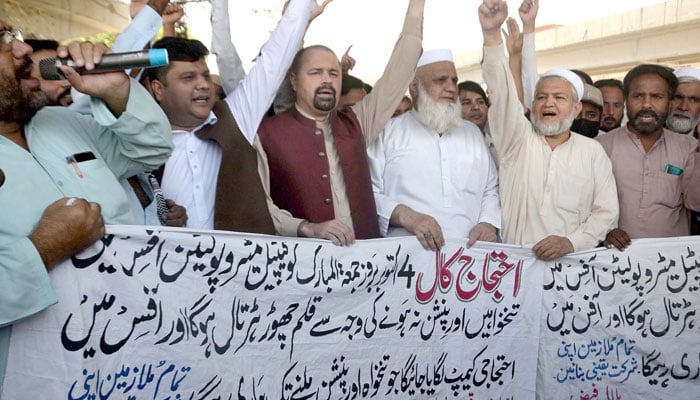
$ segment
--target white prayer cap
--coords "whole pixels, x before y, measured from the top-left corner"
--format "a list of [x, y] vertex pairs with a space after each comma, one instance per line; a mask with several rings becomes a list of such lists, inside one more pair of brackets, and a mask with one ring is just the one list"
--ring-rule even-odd
[[700, 69], [698, 68], [686, 66], [687, 67], [681, 67], [675, 70], [674, 74], [678, 78], [688, 77], [700, 81]]
[[436, 49], [434, 50], [430, 50], [424, 51], [419, 59], [417, 64], [417, 68], [421, 67], [428, 64], [439, 62], [447, 61], [452, 62], [454, 61], [453, 56], [451, 50], [447, 49]]
[[566, 80], [572, 84], [576, 91], [579, 101], [583, 98], [584, 92], [584, 87], [583, 82], [578, 75], [573, 72], [569, 70], [563, 69], [551, 69], [544, 73], [542, 77], [550, 77], [555, 76]]

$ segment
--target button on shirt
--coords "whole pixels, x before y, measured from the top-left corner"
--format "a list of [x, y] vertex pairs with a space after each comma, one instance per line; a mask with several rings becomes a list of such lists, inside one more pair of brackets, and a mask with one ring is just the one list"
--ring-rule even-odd
[[216, 123], [217, 119], [212, 112], [206, 122], [191, 132], [183, 131], [173, 131], [173, 142], [176, 148], [166, 164], [163, 175], [162, 188], [165, 198], [174, 200], [178, 204], [182, 205], [187, 210], [188, 216], [187, 227], [203, 229], [213, 229], [215, 196], [218, 172], [221, 162], [221, 148], [213, 141], [201, 140], [194, 133], [206, 125]]
[[[700, 208], [700, 173], [695, 173], [699, 155], [697, 151], [698, 141], [690, 135], [679, 134], [665, 129], [660, 137], [647, 153], [638, 137], [625, 126], [616, 129], [597, 139], [603, 146], [612, 161], [620, 204], [620, 215], [618, 227], [628, 233], [631, 238], [642, 238], [686, 236], [690, 233], [687, 208], [696, 209]], [[681, 169], [683, 173], [671, 173], [672, 166]]]

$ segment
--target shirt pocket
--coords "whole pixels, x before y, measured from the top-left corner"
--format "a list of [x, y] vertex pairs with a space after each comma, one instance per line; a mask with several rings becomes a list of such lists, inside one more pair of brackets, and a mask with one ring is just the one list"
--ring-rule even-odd
[[553, 199], [553, 203], [560, 211], [564, 215], [567, 222], [575, 222], [578, 224], [582, 224], [590, 213], [593, 196], [594, 186], [592, 177], [585, 177], [571, 174], [567, 174], [555, 190], [556, 197]]
[[484, 180], [487, 175], [488, 165], [475, 155], [471, 157], [458, 157], [454, 162], [455, 167], [451, 172], [451, 176], [454, 188], [457, 192], [475, 194], [483, 191], [485, 184]]
[[71, 173], [78, 174], [79, 178], [77, 182], [82, 192], [82, 196], [91, 201], [99, 203], [101, 205], [104, 218], [109, 223], [126, 223], [125, 216], [130, 215], [130, 210], [129, 203], [124, 190], [111, 170], [101, 158], [94, 159], [75, 163], [70, 165]]
[[680, 207], [683, 203], [681, 189], [681, 183], [682, 175], [676, 175], [665, 173], [661, 171], [651, 175], [651, 186], [643, 189], [648, 191], [649, 205], [659, 204], [660, 205], [671, 208], [675, 208]]

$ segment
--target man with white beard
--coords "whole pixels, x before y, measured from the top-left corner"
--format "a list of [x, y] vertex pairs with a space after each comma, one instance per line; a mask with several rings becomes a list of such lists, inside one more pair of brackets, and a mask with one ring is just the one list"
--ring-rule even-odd
[[402, 236], [414, 234], [426, 250], [436, 250], [443, 246], [445, 238], [469, 238], [467, 247], [478, 241], [496, 241], [501, 219], [501, 212], [499, 203], [497, 170], [479, 128], [471, 122], [462, 120], [458, 98], [457, 75], [451, 52], [447, 50], [425, 51], [418, 62], [416, 75], [408, 88], [416, 108], [389, 121], [377, 140], [368, 149], [374, 195], [379, 217], [380, 233], [384, 236]]
[[493, 133], [493, 141], [500, 159], [500, 195], [503, 211], [503, 238], [505, 243], [522, 244], [534, 244], [533, 251], [538, 258], [545, 260], [555, 259], [571, 252], [593, 248], [601, 242], [609, 230], [616, 226], [619, 210], [615, 181], [610, 161], [599, 143], [581, 135], [572, 135], [569, 128], [582, 106], [579, 101], [583, 93], [583, 82], [569, 70], [551, 70], [538, 81], [531, 109], [531, 123], [523, 115], [523, 108], [518, 99], [515, 84], [508, 65], [501, 35], [501, 27], [508, 14], [506, 1], [484, 0], [478, 10], [484, 41], [483, 75], [490, 92], [491, 105], [488, 118]]
[[672, 131], [683, 134], [690, 134], [698, 138], [698, 133], [697, 128], [700, 121], [700, 69], [693, 67], [680, 67], [673, 72], [678, 79], [678, 85], [670, 103], [670, 110], [666, 122], [667, 127]]

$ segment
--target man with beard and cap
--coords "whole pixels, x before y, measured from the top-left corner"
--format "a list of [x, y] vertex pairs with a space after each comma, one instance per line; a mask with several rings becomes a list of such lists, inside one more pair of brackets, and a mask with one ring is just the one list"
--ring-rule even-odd
[[680, 134], [692, 134], [697, 140], [698, 136], [698, 124], [700, 121], [700, 69], [693, 67], [681, 67], [675, 70], [674, 74], [678, 79], [678, 86], [671, 100], [669, 116], [666, 121], [667, 128]]
[[495, 242], [502, 217], [498, 195], [498, 178], [495, 165], [485, 144], [482, 133], [474, 123], [463, 120], [458, 97], [457, 74], [451, 52], [447, 50], [424, 51], [418, 62], [416, 76], [408, 87], [416, 109], [391, 120], [374, 143], [368, 149], [373, 188], [379, 219], [380, 233], [384, 236], [398, 236], [415, 235], [424, 248], [435, 251], [443, 246], [446, 238], [460, 239], [468, 237], [468, 247], [478, 240]]
[[600, 130], [607, 132], [620, 127], [624, 116], [624, 108], [625, 106], [623, 88], [622, 82], [616, 79], [603, 79], [595, 82], [594, 86], [600, 89], [603, 99], [603, 113], [602, 113]]
[[501, 27], [508, 14], [506, 1], [485, 0], [478, 9], [484, 40], [483, 74], [490, 93], [491, 104], [489, 118], [495, 146], [500, 158], [499, 180], [501, 205], [503, 210], [503, 239], [505, 243], [522, 244], [534, 244], [533, 251], [538, 258], [545, 260], [555, 259], [568, 253], [595, 247], [616, 224], [618, 215], [617, 195], [610, 162], [600, 144], [584, 136], [571, 134], [570, 127], [581, 106], [579, 100], [583, 94], [583, 83], [573, 72], [561, 69], [547, 72], [537, 83], [531, 110], [531, 123], [523, 114], [523, 106], [518, 100], [516, 88], [505, 56]]
[[620, 204], [620, 215], [618, 227], [607, 234], [605, 245], [623, 249], [635, 238], [686, 236], [690, 234], [688, 210], [700, 210], [700, 171], [696, 171], [700, 156], [698, 152], [698, 141], [690, 135], [680, 134], [663, 128], [678, 81], [671, 69], [660, 65], [642, 64], [629, 71], [623, 81], [629, 121], [626, 126], [616, 129], [597, 139], [603, 146], [612, 161]]
[[290, 110], [263, 121], [259, 131], [259, 172], [264, 185], [268, 185], [271, 200], [270, 207], [277, 231], [283, 236], [300, 236], [327, 239], [338, 245], [351, 245], [356, 239], [380, 238], [376, 209], [367, 159], [366, 146], [374, 141], [394, 112], [415, 73], [415, 66], [421, 52], [422, 22], [425, 0], [410, 0], [402, 31], [383, 74], [370, 93], [348, 110], [337, 110], [336, 105], [337, 95], [341, 89], [341, 67], [337, 56], [325, 46], [310, 46], [299, 51], [290, 69], [290, 78], [295, 94], [295, 106]]
[[603, 108], [603, 99], [601, 91], [597, 88], [584, 82], [584, 91], [582, 99], [581, 97], [582, 108], [576, 119], [572, 122], [571, 131], [572, 131], [590, 138], [595, 138], [600, 132], [601, 115]]
[[[64, 66], [60, 68], [72, 86], [91, 96], [92, 117], [81, 115], [62, 107], [43, 107], [45, 100], [39, 81], [31, 76], [31, 47], [22, 42], [20, 32], [0, 20], [0, 207], [5, 211], [0, 228], [0, 348], [0, 387], [3, 379], [12, 324], [44, 309], [57, 301], [48, 276], [47, 270], [100, 239], [104, 233], [104, 224], [134, 224], [128, 200], [117, 179], [156, 167], [166, 160], [172, 148], [171, 136], [166, 117], [145, 90], [123, 72], [78, 75], [72, 68]], [[91, 71], [107, 49], [102, 45], [72, 42], [68, 47], [58, 47], [58, 56], [72, 58], [76, 64]]]
[[301, 41], [308, 24], [325, 9], [330, 0], [291, 0], [278, 25], [261, 51], [249, 73], [227, 94], [225, 99], [217, 101], [210, 73], [205, 61], [209, 50], [198, 40], [173, 37], [166, 37], [155, 43], [152, 48], [166, 48], [170, 58], [170, 65], [146, 70], [151, 91], [170, 121], [175, 145], [174, 152], [163, 168], [161, 185], [164, 196], [186, 207], [188, 216], [187, 228], [212, 229], [265, 234], [275, 234], [275, 229], [267, 207], [266, 195], [257, 172], [257, 155], [253, 146], [258, 126], [271, 104]]

